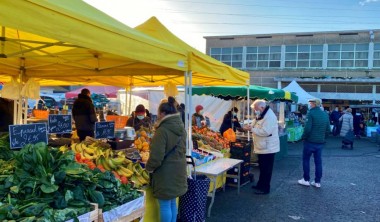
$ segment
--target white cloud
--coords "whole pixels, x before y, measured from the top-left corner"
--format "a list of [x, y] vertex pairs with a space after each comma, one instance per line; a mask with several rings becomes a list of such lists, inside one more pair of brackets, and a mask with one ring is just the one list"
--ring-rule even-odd
[[377, 2], [380, 0], [367, 0], [359, 2], [360, 5], [365, 6], [363, 5], [368, 4], [372, 2]]

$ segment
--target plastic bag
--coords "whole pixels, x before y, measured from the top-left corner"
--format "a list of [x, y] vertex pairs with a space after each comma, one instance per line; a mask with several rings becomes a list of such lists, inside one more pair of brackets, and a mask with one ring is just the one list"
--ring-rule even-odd
[[232, 128], [230, 128], [223, 133], [223, 137], [227, 139], [231, 142], [236, 142], [236, 135], [234, 131], [233, 132]]
[[15, 79], [17, 78], [12, 77], [11, 81], [8, 83], [4, 84], [4, 85], [1, 92], [1, 97], [4, 98], [10, 99], [12, 100], [16, 100], [20, 98], [21, 84]]
[[32, 99], [40, 99], [40, 84], [32, 78], [30, 79], [29, 79], [23, 87], [21, 91], [21, 95], [24, 97], [26, 97]]

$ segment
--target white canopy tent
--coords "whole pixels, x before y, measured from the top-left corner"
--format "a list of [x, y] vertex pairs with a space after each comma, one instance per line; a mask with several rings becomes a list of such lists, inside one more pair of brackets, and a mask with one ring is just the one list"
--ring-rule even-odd
[[315, 97], [311, 95], [307, 92], [294, 80], [289, 84], [289, 85], [283, 88], [283, 90], [289, 91], [296, 94], [298, 97], [298, 103], [301, 104], [308, 104], [308, 100], [313, 99], [317, 99], [321, 101], [322, 102], [320, 98]]

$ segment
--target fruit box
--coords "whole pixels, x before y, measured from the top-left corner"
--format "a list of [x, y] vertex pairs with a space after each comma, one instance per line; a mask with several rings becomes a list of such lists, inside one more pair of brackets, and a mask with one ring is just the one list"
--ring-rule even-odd
[[145, 192], [141, 191], [143, 194], [142, 196], [136, 199], [126, 203], [120, 206], [106, 212], [102, 212], [99, 216], [100, 220], [99, 222], [108, 222], [121, 221], [126, 222], [135, 220], [135, 219], [143, 217], [143, 216], [145, 212]]
[[[82, 215], [78, 216], [78, 220], [81, 222], [99, 222], [99, 211], [102, 211], [98, 208], [98, 204], [94, 203], [91, 203], [93, 210], [89, 212]], [[71, 219], [67, 221], [65, 222], [73, 222], [74, 220], [75, 219]]]

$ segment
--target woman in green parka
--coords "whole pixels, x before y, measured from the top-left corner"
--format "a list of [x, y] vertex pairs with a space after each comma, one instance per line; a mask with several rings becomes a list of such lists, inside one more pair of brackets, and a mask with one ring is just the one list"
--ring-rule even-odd
[[177, 217], [178, 210], [176, 204], [176, 198], [183, 195], [187, 192], [186, 150], [186, 132], [179, 113], [177, 110], [177, 103], [173, 97], [169, 97], [167, 102], [161, 103], [158, 109], [158, 121], [155, 133], [150, 145], [150, 157], [146, 165], [146, 169], [151, 175], [151, 186], [153, 190], [153, 196], [158, 199], [160, 207], [160, 222], [175, 222]]

